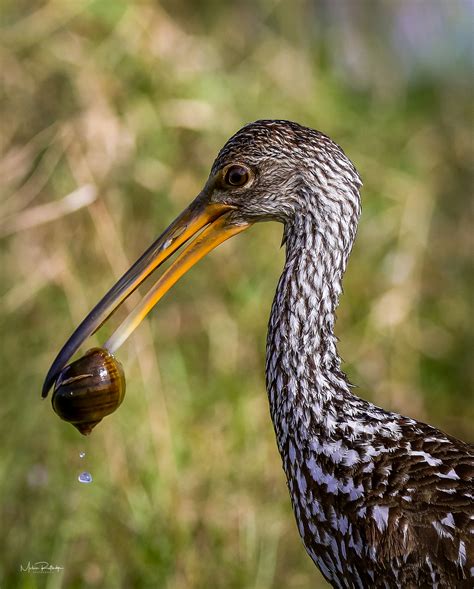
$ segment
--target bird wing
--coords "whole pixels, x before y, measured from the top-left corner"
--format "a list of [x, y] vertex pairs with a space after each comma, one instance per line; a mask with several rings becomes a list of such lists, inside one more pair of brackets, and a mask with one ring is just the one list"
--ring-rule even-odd
[[[474, 448], [425, 424], [417, 423], [416, 428], [408, 427], [404, 442], [382, 456], [373, 472], [372, 481], [372, 501], [367, 504], [367, 516], [365, 533], [369, 549], [379, 563], [396, 562], [398, 566], [413, 567], [413, 580], [417, 582], [445, 583], [447, 587], [461, 586], [458, 582], [474, 577]], [[377, 496], [383, 497], [383, 503], [377, 502]], [[378, 484], [383, 485], [384, 489], [377, 489]]]

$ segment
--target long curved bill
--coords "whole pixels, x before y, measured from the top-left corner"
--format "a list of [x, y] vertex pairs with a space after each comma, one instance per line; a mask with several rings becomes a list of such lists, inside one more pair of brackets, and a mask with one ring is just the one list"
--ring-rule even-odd
[[49, 390], [70, 358], [87, 338], [96, 331], [147, 277], [194, 235], [203, 230], [179, 255], [148, 293], [104, 345], [112, 353], [117, 350], [166, 292], [196, 263], [219, 244], [249, 227], [248, 223], [234, 224], [229, 222], [229, 214], [233, 207], [223, 204], [210, 204], [205, 202], [198, 196], [129, 269], [91, 311], [69, 338], [55, 359], [46, 376], [42, 391], [42, 398], [46, 397]]

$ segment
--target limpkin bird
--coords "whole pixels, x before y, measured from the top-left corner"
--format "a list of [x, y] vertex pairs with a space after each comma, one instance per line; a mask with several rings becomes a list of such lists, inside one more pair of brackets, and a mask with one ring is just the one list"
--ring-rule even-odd
[[114, 352], [163, 294], [198, 260], [226, 239], [261, 221], [278, 221], [283, 224], [286, 259], [272, 307], [267, 340], [266, 382], [271, 414], [298, 528], [307, 552], [329, 583], [338, 588], [387, 587], [473, 587], [474, 579], [473, 447], [427, 424], [382, 409], [354, 394], [341, 366], [334, 333], [335, 312], [342, 291], [341, 282], [356, 233], [360, 211], [360, 176], [341, 148], [323, 134], [290, 121], [262, 120], [245, 126], [229, 139], [216, 158], [204, 189], [107, 294], [72, 335], [52, 365], [44, 385], [45, 395], [63, 366], [80, 345], [157, 266], [197, 233], [144, 299], [104, 346]]

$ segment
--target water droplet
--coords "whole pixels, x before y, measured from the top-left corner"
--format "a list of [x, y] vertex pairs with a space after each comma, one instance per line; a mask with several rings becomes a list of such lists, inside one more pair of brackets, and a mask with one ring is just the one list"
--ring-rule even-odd
[[89, 472], [85, 471], [78, 476], [78, 481], [82, 483], [91, 483], [93, 479], [92, 480], [92, 476]]
[[165, 243], [162, 246], [162, 250], [167, 249], [173, 242], [174, 238], [172, 237], [168, 239], [167, 239]]
[[85, 457], [86, 453], [83, 451], [82, 450], [79, 454], [79, 456], [81, 459]]

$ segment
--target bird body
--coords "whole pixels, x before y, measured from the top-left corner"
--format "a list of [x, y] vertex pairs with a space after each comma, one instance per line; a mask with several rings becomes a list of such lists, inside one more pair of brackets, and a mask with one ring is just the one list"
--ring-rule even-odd
[[360, 211], [360, 176], [340, 147], [323, 134], [292, 122], [266, 120], [249, 124], [230, 138], [218, 155], [203, 191], [94, 308], [61, 350], [48, 374], [43, 391], [45, 395], [65, 361], [155, 267], [200, 229], [205, 228], [168, 269], [130, 319], [109, 340], [106, 346], [112, 353], [171, 285], [195, 262], [222, 241], [257, 222], [272, 220], [283, 223], [286, 259], [272, 307], [267, 338], [266, 382], [271, 414], [299, 532], [307, 551], [328, 582], [339, 588], [413, 588], [417, 587], [454, 588], [474, 586], [474, 448], [428, 425], [382, 409], [355, 395], [342, 369], [334, 331], [335, 313], [342, 290], [342, 279], [357, 230]]
[[[332, 288], [323, 282], [320, 289], [303, 287], [301, 279], [313, 285], [318, 275], [310, 261], [315, 259], [315, 251], [288, 251], [286, 265], [272, 309], [267, 346], [267, 386], [273, 423], [299, 531], [307, 551], [328, 581], [335, 587], [451, 587], [472, 586], [473, 568], [473, 452], [470, 446], [420, 422], [385, 411], [355, 396], [342, 372], [331, 334], [326, 331], [337, 297], [331, 298]], [[324, 301], [324, 291], [330, 296]], [[326, 312], [317, 311], [326, 306]]]
[[[382, 409], [354, 395], [341, 366], [334, 333], [335, 311], [342, 291], [341, 282], [356, 233], [360, 210], [360, 176], [341, 149], [325, 135], [289, 122], [265, 121], [251, 124], [232, 137], [216, 159], [215, 170], [235, 159], [265, 169], [265, 156], [270, 158], [289, 212], [283, 216], [286, 259], [272, 307], [267, 338], [266, 380], [270, 410], [299, 532], [308, 553], [329, 583], [341, 588], [387, 587], [447, 587], [474, 586], [474, 454], [473, 447], [425, 424]], [[259, 161], [254, 163], [247, 150]]]

